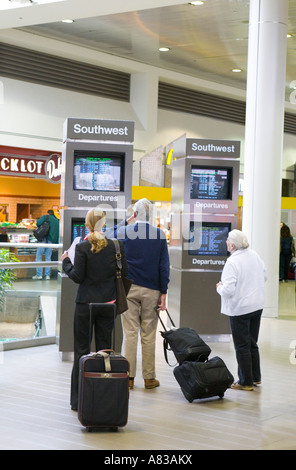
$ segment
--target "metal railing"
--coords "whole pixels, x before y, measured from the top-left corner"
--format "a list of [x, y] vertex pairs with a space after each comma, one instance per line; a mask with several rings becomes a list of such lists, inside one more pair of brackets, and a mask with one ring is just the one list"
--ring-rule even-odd
[[[24, 262], [20, 261], [15, 262], [0, 263], [0, 269], [7, 269], [5, 268], [12, 269], [31, 268], [42, 267], [57, 267], [62, 265], [62, 261], [41, 261], [43, 262], [30, 261]], [[0, 242], [0, 249], [3, 248], [9, 249], [10, 248], [36, 248], [40, 247], [45, 248], [49, 248], [62, 249], [64, 245], [60, 244], [40, 243], [31, 243], [27, 242], [22, 243], [4, 242]]]

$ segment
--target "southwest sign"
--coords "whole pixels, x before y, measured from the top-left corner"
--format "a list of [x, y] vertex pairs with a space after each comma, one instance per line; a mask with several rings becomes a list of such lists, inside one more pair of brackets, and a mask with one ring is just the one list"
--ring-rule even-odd
[[236, 141], [205, 139], [190, 139], [186, 139], [186, 155], [191, 156], [199, 156], [233, 158], [240, 158], [240, 141]]
[[65, 123], [64, 128], [64, 139], [77, 140], [93, 140], [102, 141], [133, 142], [134, 138], [134, 121], [122, 121], [110, 120], [94, 119], [72, 118], [68, 118]]

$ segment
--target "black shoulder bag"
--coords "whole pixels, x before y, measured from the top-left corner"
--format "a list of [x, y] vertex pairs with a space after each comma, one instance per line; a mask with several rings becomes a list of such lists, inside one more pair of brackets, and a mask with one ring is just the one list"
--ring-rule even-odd
[[116, 303], [117, 309], [117, 314], [121, 314], [127, 310], [128, 310], [127, 296], [133, 281], [129, 279], [122, 275], [121, 270], [122, 270], [121, 255], [119, 243], [117, 239], [113, 239], [116, 251], [117, 271], [116, 277], [117, 297]]
[[48, 214], [44, 222], [38, 227], [36, 229], [33, 233], [34, 237], [36, 238], [38, 242], [42, 242], [44, 238], [46, 238], [48, 242], [48, 236], [50, 229], [49, 215]]

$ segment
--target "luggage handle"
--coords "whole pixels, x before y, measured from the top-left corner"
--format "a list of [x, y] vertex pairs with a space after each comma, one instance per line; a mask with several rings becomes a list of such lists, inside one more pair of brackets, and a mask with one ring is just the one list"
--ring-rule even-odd
[[[174, 367], [178, 364], [177, 363], [173, 365], [169, 363], [167, 352], [172, 350], [169, 347], [167, 340], [164, 337], [163, 342], [163, 348], [165, 360], [170, 367]], [[155, 310], [162, 325], [165, 331], [167, 331], [167, 330], [160, 316], [159, 311], [157, 306], [153, 309]], [[174, 323], [173, 320], [170, 315], [167, 308], [165, 310], [171, 323], [173, 328], [177, 328], [176, 327]]]
[[110, 354], [115, 353], [115, 351], [111, 349], [103, 349], [105, 350], [101, 350], [95, 353], [92, 353], [91, 356], [95, 358], [101, 356], [104, 358], [105, 370], [106, 372], [110, 372], [111, 370]]
[[[158, 307], [156, 307], [158, 306], [154, 307], [154, 311], [155, 310], [162, 325], [165, 331], [167, 331], [167, 330], [160, 316]], [[165, 310], [172, 325], [172, 327], [176, 328], [175, 324], [169, 313], [167, 307]]]
[[111, 367], [110, 356], [107, 351], [108, 350], [102, 350], [97, 353], [104, 357], [105, 370], [106, 372], [110, 372], [111, 371]]

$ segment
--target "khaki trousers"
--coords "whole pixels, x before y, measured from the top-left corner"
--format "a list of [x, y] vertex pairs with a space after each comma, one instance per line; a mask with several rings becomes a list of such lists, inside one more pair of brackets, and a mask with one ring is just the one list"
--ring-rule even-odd
[[154, 290], [136, 285], [132, 285], [128, 297], [128, 311], [121, 315], [123, 331], [123, 348], [122, 353], [130, 363], [130, 377], [136, 377], [137, 359], [137, 350], [139, 334], [140, 334], [142, 353], [142, 374], [144, 379], [153, 379], [156, 377], [155, 368], [155, 347], [156, 333], [158, 321], [158, 316], [154, 309], [158, 304], [160, 293], [158, 290]]

